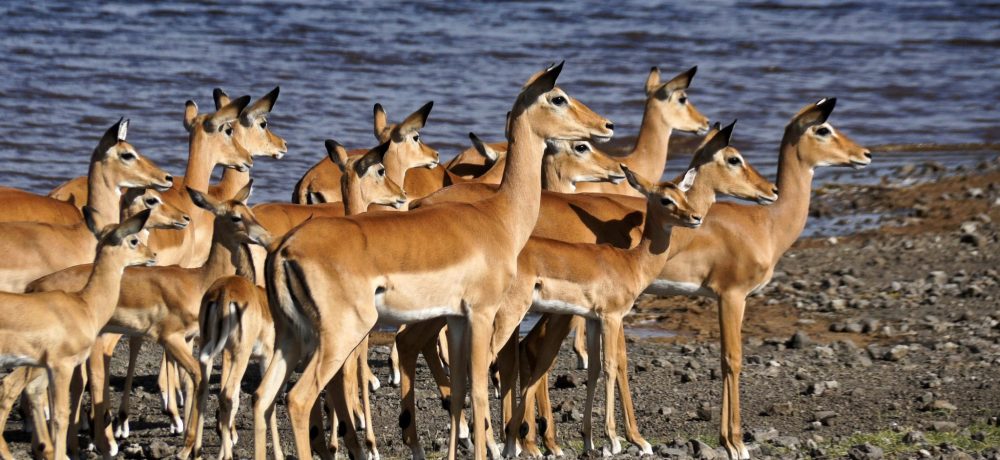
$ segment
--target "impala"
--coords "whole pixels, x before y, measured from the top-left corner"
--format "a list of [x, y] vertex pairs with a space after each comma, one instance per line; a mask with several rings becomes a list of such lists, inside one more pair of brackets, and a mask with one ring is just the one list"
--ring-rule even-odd
[[[785, 128], [779, 154], [778, 181], [779, 197], [771, 207], [741, 205], [725, 202], [713, 203], [705, 226], [697, 232], [676, 231], [671, 242], [671, 258], [646, 292], [657, 295], [698, 295], [717, 299], [719, 303], [719, 320], [721, 332], [723, 388], [720, 441], [732, 459], [744, 459], [750, 456], [742, 441], [739, 399], [739, 377], [742, 361], [741, 327], [747, 296], [767, 284], [778, 261], [799, 236], [807, 221], [813, 169], [820, 166], [849, 166], [860, 169], [871, 163], [871, 153], [827, 122], [837, 100], [830, 98], [804, 107]], [[592, 241], [597, 240], [614, 241], [631, 240], [630, 235], [619, 228], [608, 227], [594, 231], [579, 222], [562, 222], [559, 229], [552, 228], [547, 231]], [[622, 213], [583, 204], [579, 215], [613, 220]]]
[[[69, 420], [76, 416], [69, 411], [80, 406], [71, 403], [70, 390], [75, 368], [84, 362], [101, 329], [113, 313], [118, 295], [123, 269], [127, 266], [153, 263], [155, 255], [135, 234], [141, 230], [151, 211], [143, 211], [119, 225], [98, 229], [87, 208], [85, 215], [90, 226], [99, 236], [93, 270], [79, 290], [45, 292], [24, 294], [0, 293], [0, 362], [4, 367], [25, 366], [44, 368], [48, 375], [51, 389], [50, 406], [50, 430], [53, 441], [50, 458], [63, 458], [67, 451], [67, 429]], [[0, 454], [12, 458], [6, 444], [0, 439]]]
[[264, 458], [263, 423], [272, 410], [275, 395], [301, 357], [312, 350], [308, 365], [287, 398], [299, 458], [309, 457], [309, 415], [318, 394], [377, 322], [410, 323], [447, 315], [453, 383], [449, 459], [455, 459], [467, 364], [471, 360], [473, 423], [476, 459], [484, 458], [488, 416], [487, 383], [492, 325], [497, 307], [516, 270], [516, 256], [528, 239], [537, 216], [542, 150], [547, 139], [586, 139], [611, 137], [613, 125], [554, 85], [562, 64], [542, 71], [526, 85], [514, 104], [508, 130], [510, 145], [507, 168], [496, 195], [475, 203], [442, 205], [404, 213], [372, 213], [342, 218], [312, 219], [291, 232], [269, 254], [267, 265], [269, 303], [275, 312], [279, 348], [256, 394], [254, 411], [256, 458]]
[[[7, 256], [0, 259], [0, 291], [13, 292], [23, 292], [28, 283], [37, 278], [65, 268], [94, 261], [96, 240], [82, 219], [74, 223], [60, 224], [37, 222], [0, 222], [0, 251]], [[133, 146], [126, 141], [128, 121], [123, 119], [109, 128], [104, 134], [91, 156], [89, 178], [86, 185], [93, 191], [93, 197], [88, 206], [91, 210], [92, 216], [101, 228], [109, 224], [118, 222], [121, 196], [120, 187], [170, 187], [172, 177], [154, 165], [151, 161], [140, 155]], [[17, 200], [12, 200], [11, 204], [17, 204]]]
[[[203, 297], [199, 316], [202, 342], [200, 356], [202, 378], [197, 384], [196, 422], [189, 424], [182, 459], [193, 453], [196, 458], [200, 455], [202, 427], [212, 361], [219, 353], [223, 352], [223, 372], [219, 422], [222, 446], [220, 458], [232, 459], [232, 448], [236, 441], [235, 416], [239, 401], [239, 385], [251, 357], [259, 358], [263, 374], [274, 352], [274, 326], [264, 289], [254, 285], [252, 261], [241, 256], [238, 261], [245, 262], [236, 267], [238, 275], [221, 278], [212, 285]], [[364, 155], [349, 157], [346, 150], [335, 141], [327, 140], [327, 145], [332, 147], [331, 159], [342, 169], [342, 194], [347, 200], [345, 206], [350, 215], [363, 212], [373, 203], [385, 205], [402, 206], [407, 199], [400, 187], [388, 177], [382, 162], [389, 146], [387, 141]], [[274, 413], [269, 420], [276, 458], [282, 458]], [[352, 373], [345, 368], [342, 377], [357, 386], [356, 371]], [[374, 433], [370, 432], [369, 448], [374, 449]]]
[[[187, 189], [192, 201], [200, 208], [210, 212], [214, 216], [212, 248], [206, 264], [197, 268], [184, 268], [177, 266], [136, 267], [125, 271], [117, 307], [103, 331], [116, 334], [142, 335], [156, 340], [197, 383], [200, 373], [187, 341], [197, 334], [200, 300], [206, 289], [218, 278], [235, 273], [234, 259], [242, 252], [243, 244], [267, 244], [268, 234], [255, 220], [245, 201], [249, 197], [250, 187], [249, 183], [233, 200], [221, 202], [193, 189]], [[91, 394], [94, 401], [95, 424], [99, 442], [106, 426], [107, 399], [97, 396], [107, 394], [108, 383], [105, 371], [105, 356], [98, 351], [89, 360]], [[87, 264], [58, 272], [35, 281], [29, 287], [30, 291], [71, 290], [78, 288], [87, 279], [92, 267]], [[171, 431], [181, 432], [184, 424], [176, 414]], [[189, 398], [194, 389], [190, 387], [185, 390]]]
[[[380, 104], [374, 105], [374, 131], [379, 143], [390, 142], [389, 149], [386, 156], [385, 167], [390, 179], [403, 186], [407, 171], [414, 168], [426, 168], [435, 169], [439, 161], [438, 152], [421, 141], [419, 130], [423, 128], [433, 106], [433, 102], [428, 102], [397, 125], [388, 123], [386, 113]], [[293, 203], [306, 204], [325, 203], [342, 201], [341, 188], [341, 170], [328, 158], [324, 158], [310, 169], [297, 183], [292, 199]], [[360, 150], [351, 153], [360, 155], [365, 150]]]

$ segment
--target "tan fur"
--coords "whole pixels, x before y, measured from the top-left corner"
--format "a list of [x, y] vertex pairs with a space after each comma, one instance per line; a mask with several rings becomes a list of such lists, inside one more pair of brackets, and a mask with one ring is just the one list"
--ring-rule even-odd
[[[24, 294], [0, 293], [0, 353], [5, 363], [46, 369], [50, 377], [51, 393], [51, 419], [49, 431], [52, 437], [51, 449], [46, 452], [47, 458], [65, 458], [67, 451], [67, 434], [70, 420], [76, 418], [79, 405], [71, 400], [79, 397], [80, 391], [70, 394], [74, 371], [86, 358], [99, 332], [115, 309], [123, 270], [126, 266], [153, 263], [155, 255], [135, 234], [141, 230], [151, 211], [144, 211], [116, 226], [109, 226], [102, 232], [92, 271], [78, 289]], [[5, 442], [0, 441], [0, 454], [12, 459]]]

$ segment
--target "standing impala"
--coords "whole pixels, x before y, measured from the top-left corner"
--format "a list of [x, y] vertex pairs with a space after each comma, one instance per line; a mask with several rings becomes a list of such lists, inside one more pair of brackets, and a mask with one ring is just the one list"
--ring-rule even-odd
[[256, 458], [265, 458], [262, 428], [273, 407], [273, 399], [299, 359], [312, 350], [308, 365], [287, 398], [299, 458], [310, 457], [309, 413], [320, 391], [377, 322], [410, 323], [447, 315], [454, 391], [452, 395], [449, 458], [455, 459], [467, 364], [471, 360], [473, 423], [476, 459], [484, 458], [488, 416], [487, 384], [492, 326], [496, 309], [516, 270], [517, 254], [526, 243], [537, 216], [543, 146], [548, 139], [605, 139], [613, 135], [613, 125], [554, 85], [562, 64], [539, 73], [524, 86], [513, 107], [509, 129], [508, 166], [497, 194], [476, 203], [442, 205], [404, 213], [373, 213], [347, 218], [312, 219], [288, 234], [267, 258], [269, 304], [275, 312], [279, 348], [256, 395], [254, 411]]
[[[70, 390], [75, 368], [84, 362], [97, 336], [115, 309], [123, 270], [128, 265], [153, 264], [155, 255], [135, 234], [141, 230], [150, 214], [148, 209], [118, 225], [99, 230], [87, 211], [88, 222], [95, 233], [99, 234], [94, 269], [81, 288], [76, 290], [24, 294], [0, 293], [0, 360], [4, 367], [27, 366], [45, 368], [51, 383], [50, 411], [51, 415], [52, 458], [65, 458], [67, 451], [67, 430], [69, 421], [77, 415], [70, 412], [77, 404], [71, 404]], [[5, 442], [0, 445], [0, 454], [12, 458]]]
[[[254, 271], [247, 252], [239, 258], [242, 264], [237, 266], [237, 275], [219, 278], [203, 296], [199, 318], [202, 343], [199, 357], [202, 377], [197, 384], [197, 402], [192, 423], [188, 424], [185, 445], [180, 457], [185, 459], [189, 455], [200, 456], [202, 428], [212, 361], [219, 353], [223, 352], [223, 367], [222, 390], [220, 396], [219, 426], [222, 444], [220, 458], [231, 459], [236, 439], [235, 418], [239, 403], [239, 386], [251, 356], [260, 359], [262, 374], [268, 365], [274, 352], [274, 326], [265, 291], [254, 283]], [[349, 215], [364, 212], [373, 203], [400, 207], [407, 198], [400, 187], [387, 176], [382, 162], [389, 143], [384, 143], [361, 156], [348, 157], [346, 150], [335, 141], [327, 140], [335, 154], [330, 157], [342, 171], [343, 193]], [[269, 422], [277, 458], [282, 458], [275, 416], [272, 412]], [[343, 378], [357, 386], [356, 374], [345, 370]], [[369, 449], [374, 449], [374, 433], [371, 432]]]
[[[72, 224], [58, 224], [38, 222], [0, 222], [0, 250], [5, 256], [0, 261], [0, 291], [13, 292], [23, 292], [28, 283], [37, 278], [65, 268], [94, 261], [96, 240], [82, 219]], [[140, 154], [126, 140], [128, 121], [123, 119], [111, 126], [105, 133], [93, 152], [90, 162], [90, 173], [87, 185], [93, 193], [89, 204], [93, 217], [100, 227], [118, 222], [121, 196], [120, 186], [168, 188], [172, 182], [172, 177]]]
[[[389, 178], [400, 185], [404, 185], [404, 177], [408, 170], [415, 168], [436, 168], [439, 161], [438, 152], [421, 141], [419, 130], [424, 127], [434, 102], [429, 102], [398, 124], [389, 124], [383, 107], [379, 104], [374, 105], [374, 131], [379, 143], [390, 142], [385, 165]], [[293, 203], [304, 204], [326, 203], [342, 201], [340, 171], [333, 161], [328, 158], [324, 158], [310, 169], [296, 184], [292, 199]], [[360, 150], [351, 153], [360, 155], [365, 150]]]

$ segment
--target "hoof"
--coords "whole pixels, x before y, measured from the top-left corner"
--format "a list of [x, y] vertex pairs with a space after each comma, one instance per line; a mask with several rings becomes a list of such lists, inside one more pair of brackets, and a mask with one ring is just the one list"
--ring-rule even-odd
[[369, 385], [370, 391], [375, 392], [380, 388], [381, 388], [381, 383], [379, 379], [377, 377], [373, 376], [369, 381]]
[[587, 370], [588, 368], [588, 358], [585, 356], [578, 355], [577, 358], [577, 369], [580, 370]]
[[622, 452], [621, 442], [619, 438], [615, 437], [610, 440], [611, 448], [611, 453], [616, 455]]

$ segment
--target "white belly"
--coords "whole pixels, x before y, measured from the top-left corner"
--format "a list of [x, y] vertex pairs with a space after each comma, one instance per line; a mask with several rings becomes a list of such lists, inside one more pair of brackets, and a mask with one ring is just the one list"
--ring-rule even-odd
[[375, 297], [375, 305], [378, 315], [378, 319], [377, 323], [380, 325], [392, 325], [396, 326], [414, 323], [445, 316], [458, 316], [462, 315], [461, 309], [445, 306], [436, 306], [424, 307], [417, 309], [397, 309], [385, 304], [385, 297], [384, 293], [378, 293]]
[[687, 282], [680, 282], [662, 279], [655, 279], [644, 291], [644, 293], [660, 296], [687, 295], [685, 296], [700, 296], [712, 298], [716, 298], [715, 293], [703, 286], [699, 284]]
[[538, 291], [536, 290], [533, 297], [530, 311], [537, 313], [566, 314], [583, 316], [593, 318], [593, 310], [583, 306], [559, 300], [545, 299], [541, 298]]

